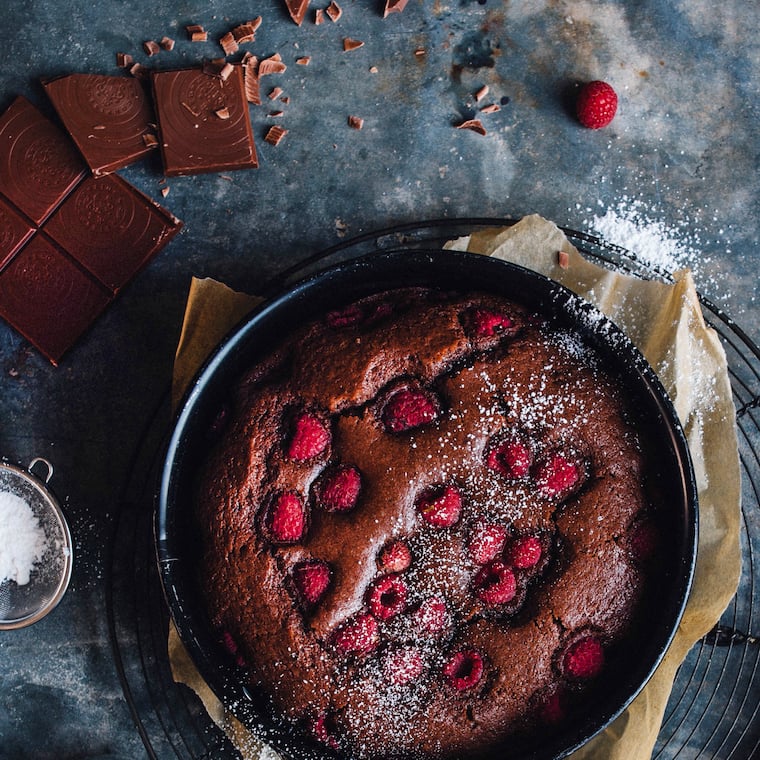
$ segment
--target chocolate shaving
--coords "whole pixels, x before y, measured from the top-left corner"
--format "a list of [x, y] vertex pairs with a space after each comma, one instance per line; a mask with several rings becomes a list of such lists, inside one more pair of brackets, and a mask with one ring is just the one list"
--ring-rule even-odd
[[166, 51], [172, 51], [175, 46], [175, 40], [167, 36], [163, 36], [159, 43], [162, 49]]
[[[234, 27], [231, 33], [234, 40], [239, 44], [251, 42], [255, 40], [255, 34], [256, 28], [252, 22], [242, 24]], [[261, 21], [261, 17], [258, 17], [260, 26]]]
[[326, 15], [334, 22], [337, 22], [342, 15], [342, 9], [335, 0], [331, 0], [330, 4], [325, 10]]
[[153, 148], [158, 146], [158, 140], [156, 136], [151, 133], [147, 133], [142, 135], [142, 139], [144, 143], [147, 147]]
[[315, 17], [314, 21], [315, 25], [321, 25], [324, 21], [324, 11], [321, 9], [316, 9], [315, 13]]
[[149, 56], [153, 56], [159, 53], [161, 49], [158, 43], [152, 40], [147, 41], [143, 42], [143, 49]]
[[408, 0], [386, 0], [383, 16], [385, 19], [390, 13], [403, 11], [407, 4]]
[[358, 116], [350, 115], [348, 118], [348, 126], [354, 129], [361, 130], [364, 124], [364, 120]]
[[287, 134], [289, 131], [278, 125], [274, 125], [270, 127], [265, 136], [265, 141], [275, 146], [278, 145]]
[[162, 197], [166, 198], [170, 191], [170, 188], [167, 186], [165, 186], [161, 188], [160, 192], [162, 196]]
[[253, 55], [248, 55], [243, 62], [244, 88], [246, 99], [249, 103], [256, 105], [261, 105], [260, 84], [258, 72], [259, 65], [259, 61], [257, 57]]
[[278, 111], [273, 111], [268, 114], [269, 117], [274, 118], [282, 117], [284, 115], [284, 111], [280, 110], [276, 110]]
[[258, 69], [258, 76], [260, 77], [271, 74], [279, 74], [286, 71], [287, 67], [282, 61], [280, 55], [276, 53], [276, 54], [260, 61]]
[[362, 41], [350, 38], [344, 38], [343, 43], [343, 51], [350, 51], [355, 50], [363, 46], [365, 44]]
[[274, 100], [280, 96], [283, 92], [282, 88], [278, 86], [273, 88], [267, 96], [270, 100]]
[[129, 70], [132, 76], [138, 79], [144, 79], [148, 77], [149, 71], [146, 67], [139, 63], [133, 63]]
[[501, 109], [499, 105], [495, 103], [490, 104], [485, 106], [480, 109], [480, 112], [484, 114], [490, 114], [495, 113], [500, 111]]
[[469, 119], [456, 126], [457, 129], [464, 129], [468, 130], [473, 131], [481, 135], [486, 135], [487, 133], [480, 120], [476, 119]]
[[234, 65], [228, 62], [220, 69], [219, 76], [222, 81], [226, 81], [230, 76], [234, 70]]
[[202, 25], [195, 24], [186, 26], [186, 31], [191, 42], [205, 42], [208, 38], [208, 34]]
[[557, 262], [560, 268], [565, 270], [569, 268], [570, 260], [569, 253], [563, 250], [559, 250], [557, 254], [558, 260]]
[[131, 66], [134, 62], [133, 58], [130, 54], [122, 53], [116, 53], [116, 63], [119, 68], [127, 68]]
[[226, 32], [219, 40], [219, 44], [227, 55], [231, 55], [237, 52], [239, 48], [238, 43], [232, 32]]
[[289, 14], [295, 23], [300, 26], [305, 16], [309, 4], [309, 0], [285, 0], [285, 4]]
[[228, 107], [222, 107], [214, 111], [216, 116], [221, 119], [226, 120], [230, 118], [230, 112]]
[[296, 59], [296, 64], [306, 66], [310, 64], [311, 60], [310, 56], [303, 56]]

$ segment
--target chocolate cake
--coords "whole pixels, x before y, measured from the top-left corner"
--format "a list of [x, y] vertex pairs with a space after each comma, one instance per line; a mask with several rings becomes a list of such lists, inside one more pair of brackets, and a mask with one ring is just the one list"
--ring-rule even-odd
[[575, 706], [611, 674], [635, 622], [658, 545], [640, 440], [628, 401], [595, 352], [576, 333], [554, 326], [515, 303], [490, 295], [445, 293], [426, 289], [399, 289], [368, 297], [301, 327], [242, 378], [211, 428], [215, 443], [200, 478], [196, 513], [203, 545], [200, 579], [211, 619], [228, 651], [257, 692], [265, 693], [277, 714], [350, 758], [438, 758], [483, 752], [508, 736], [546, 730], [571, 718]]

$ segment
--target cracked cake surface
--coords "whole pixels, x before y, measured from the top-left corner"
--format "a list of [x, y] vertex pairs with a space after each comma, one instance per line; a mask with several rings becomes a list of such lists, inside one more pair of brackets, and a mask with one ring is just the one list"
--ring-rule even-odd
[[216, 441], [200, 476], [196, 512], [203, 548], [199, 576], [208, 610], [220, 637], [252, 684], [267, 694], [275, 710], [319, 741], [354, 758], [443, 757], [488, 749], [511, 734], [541, 730], [566, 721], [586, 688], [603, 680], [634, 619], [658, 541], [645, 484], [643, 449], [620, 385], [576, 333], [553, 325], [516, 303], [491, 295], [408, 288], [373, 295], [304, 325], [240, 379], [211, 433]]

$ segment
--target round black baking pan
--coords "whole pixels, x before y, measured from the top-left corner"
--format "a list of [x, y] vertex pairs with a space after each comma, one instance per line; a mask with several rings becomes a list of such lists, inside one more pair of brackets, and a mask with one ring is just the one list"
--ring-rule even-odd
[[698, 507], [694, 474], [684, 432], [659, 378], [624, 334], [589, 303], [547, 277], [513, 264], [483, 256], [460, 252], [416, 249], [387, 252], [344, 262], [305, 278], [262, 303], [222, 340], [190, 385], [177, 414], [166, 449], [155, 513], [155, 542], [160, 577], [171, 617], [196, 668], [220, 700], [242, 723], [288, 758], [337, 757], [333, 752], [300, 735], [271, 711], [265, 698], [249, 685], [220, 643], [208, 620], [195, 578], [200, 553], [193, 518], [194, 486], [209, 446], [208, 432], [237, 380], [293, 330], [308, 320], [367, 295], [398, 287], [423, 286], [452, 291], [478, 291], [502, 295], [583, 336], [593, 346], [608, 369], [618, 377], [632, 403], [644, 443], [657, 469], [654, 479], [661, 504], [668, 505], [660, 516], [669, 544], [659, 574], [656, 597], [649, 602], [623, 656], [616, 659], [603, 682], [585, 696], [582, 708], [558, 729], [523, 737], [510, 736], [488, 756], [534, 760], [565, 757], [613, 722], [643, 688], [663, 658], [675, 634], [689, 594], [696, 558]]

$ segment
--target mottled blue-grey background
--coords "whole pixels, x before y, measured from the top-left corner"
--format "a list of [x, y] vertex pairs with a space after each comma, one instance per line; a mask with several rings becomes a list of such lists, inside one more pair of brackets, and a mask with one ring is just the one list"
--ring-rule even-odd
[[[75, 571], [69, 593], [52, 616], [27, 630], [0, 633], [0, 758], [134, 758], [144, 756], [143, 744], [130, 717], [113, 664], [104, 609], [104, 567], [120, 493], [146, 422], [168, 385], [190, 276], [210, 276], [252, 293], [264, 280], [313, 252], [356, 235], [392, 225], [445, 217], [517, 217], [535, 211], [565, 227], [622, 236], [611, 242], [630, 243], [633, 227], [644, 256], [663, 256], [670, 267], [691, 266], [701, 291], [729, 312], [756, 341], [760, 338], [756, 297], [760, 254], [760, 13], [755, 2], [552, 0], [410, 0], [405, 12], [383, 19], [378, 0], [343, 0], [340, 21], [314, 25], [311, 12], [298, 28], [275, 0], [151, 0], [5, 0], [0, 18], [0, 109], [21, 93], [50, 113], [38, 80], [70, 72], [117, 73], [116, 52], [128, 52], [145, 65], [165, 68], [190, 65], [221, 54], [214, 40], [233, 26], [260, 14], [264, 18], [255, 43], [245, 47], [263, 58], [279, 51], [288, 71], [263, 81], [262, 94], [279, 84], [291, 102], [250, 108], [260, 161], [259, 170], [170, 179], [168, 197], [161, 198], [161, 169], [157, 155], [120, 173], [185, 221], [183, 231], [132, 284], [56, 369], [8, 327], [0, 323], [0, 456], [19, 463], [44, 455], [56, 464], [53, 484], [69, 515], [76, 545]], [[578, 81], [605, 78], [620, 93], [619, 113], [610, 127], [596, 132], [581, 128], [572, 117], [572, 98]], [[500, 112], [482, 116], [487, 136], [453, 128], [487, 102], [501, 103]], [[167, 35], [177, 40], [176, 49], [149, 59], [140, 43]], [[188, 22], [206, 26], [211, 42], [191, 44], [183, 31]], [[290, 130], [277, 148], [265, 143], [262, 135], [273, 122]], [[364, 47], [343, 53], [343, 37], [362, 39]], [[362, 131], [347, 128], [349, 114], [365, 119]], [[473, 93], [488, 84], [490, 94], [478, 105]], [[299, 56], [311, 56], [310, 66], [295, 65]], [[651, 249], [659, 236], [663, 251]]]

